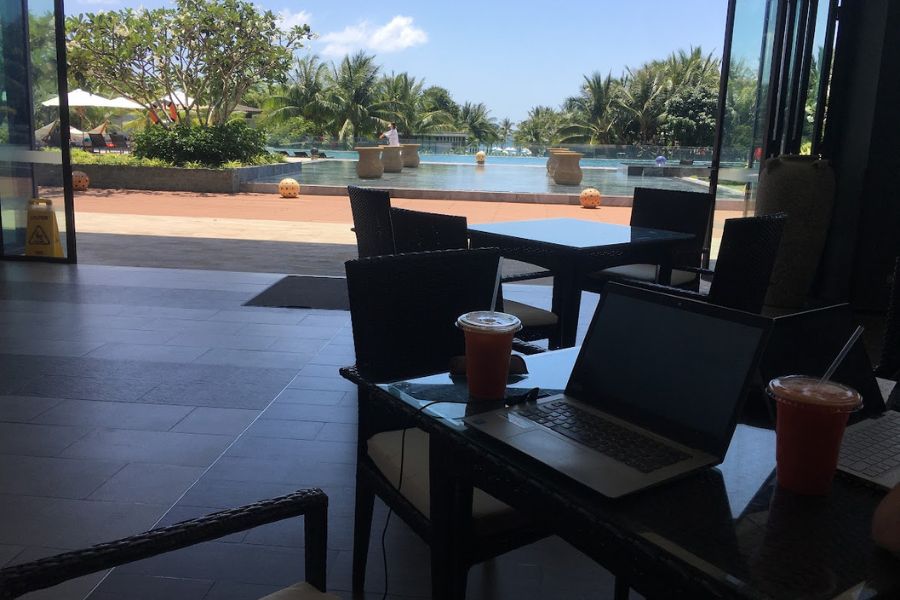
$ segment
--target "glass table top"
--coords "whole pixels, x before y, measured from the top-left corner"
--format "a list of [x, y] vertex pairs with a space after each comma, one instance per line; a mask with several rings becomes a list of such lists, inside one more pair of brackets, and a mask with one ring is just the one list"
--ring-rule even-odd
[[[900, 591], [900, 562], [875, 548], [869, 536], [872, 511], [883, 493], [838, 476], [831, 494], [824, 498], [798, 496], [778, 488], [775, 482], [775, 432], [767, 429], [738, 425], [723, 464], [618, 500], [607, 499], [543, 465], [529, 466], [527, 470], [543, 477], [576, 504], [697, 570], [736, 597], [755, 598], [868, 598], [886, 590]], [[501, 402], [467, 402], [466, 380], [443, 374], [377, 386], [388, 394], [418, 409], [438, 400], [422, 411], [456, 433], [513, 462], [532, 461], [501, 443], [465, 426], [462, 417], [502, 406]], [[507, 396], [516, 396], [536, 387], [549, 394], [564, 389], [579, 348], [574, 348], [525, 357], [529, 374], [510, 377]], [[840, 596], [852, 588], [853, 596]]]
[[626, 244], [635, 244], [664, 241], [676, 241], [692, 239], [690, 234], [567, 218], [503, 222], [469, 226], [469, 232], [492, 234], [580, 249]]

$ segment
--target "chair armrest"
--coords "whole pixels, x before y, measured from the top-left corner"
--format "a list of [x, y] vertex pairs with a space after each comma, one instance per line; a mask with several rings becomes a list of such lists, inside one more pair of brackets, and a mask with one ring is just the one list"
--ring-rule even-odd
[[708, 299], [706, 295], [692, 290], [670, 286], [631, 279], [625, 279], [620, 281], [630, 286], [666, 294], [705, 302]]
[[501, 283], [507, 283], [548, 277], [552, 277], [553, 273], [548, 270], [538, 271], [513, 275], [506, 275], [501, 278]]
[[322, 490], [313, 488], [196, 518], [121, 539], [5, 568], [0, 571], [0, 599], [15, 598], [28, 592], [54, 586], [67, 580], [207, 541], [214, 540], [233, 533], [296, 516], [305, 515], [305, 572], [307, 581], [321, 591], [325, 591], [328, 498]]

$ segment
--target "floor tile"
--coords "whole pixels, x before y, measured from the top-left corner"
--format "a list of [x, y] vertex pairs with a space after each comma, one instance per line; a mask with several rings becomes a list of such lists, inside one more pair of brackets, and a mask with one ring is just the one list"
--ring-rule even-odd
[[356, 423], [358, 419], [358, 411], [352, 406], [326, 406], [306, 404], [276, 402], [265, 411], [264, 417], [268, 419], [276, 419], [344, 423]]
[[61, 376], [49, 375], [27, 381], [20, 389], [19, 394], [61, 398], [123, 402], [136, 401], [156, 386], [156, 382], [151, 382], [128, 378], [119, 378], [113, 379], [108, 377], [100, 378], [72, 376]]
[[[9, 455], [0, 455], [0, 490], [4, 494], [16, 494], [26, 496], [38, 496], [77, 499], [85, 498], [125, 466], [125, 461], [116, 461], [106, 456], [105, 460], [95, 459], [40, 457]], [[0, 521], [4, 517], [0, 513]]]
[[330, 377], [320, 377], [298, 376], [287, 386], [291, 388], [315, 390], [348, 391], [356, 390], [356, 385], [344, 379], [335, 371], [334, 375]]
[[103, 582], [95, 592], [91, 594], [88, 600], [203, 600], [215, 582], [209, 580], [191, 579], [125, 573], [115, 569]]
[[102, 458], [125, 462], [138, 462], [162, 464], [205, 467], [211, 464], [231, 442], [232, 436], [151, 431], [107, 429], [92, 432], [63, 452], [63, 456], [74, 458]]
[[340, 403], [345, 393], [340, 391], [314, 390], [287, 388], [280, 393], [277, 398], [278, 402], [296, 403], [303, 404], [313, 404], [330, 406], [334, 406]]
[[0, 421], [7, 422], [26, 422], [35, 418], [64, 401], [63, 399], [57, 398], [47, 398], [35, 396], [0, 396]]
[[167, 383], [158, 385], [141, 397], [141, 402], [155, 404], [166, 404], [229, 408], [262, 409], [269, 405], [282, 389], [281, 381], [268, 384], [264, 382], [255, 383], [251, 380], [233, 383], [228, 381], [208, 382]]
[[232, 349], [247, 350], [265, 350], [271, 347], [277, 338], [270, 336], [251, 336], [222, 333], [204, 333], [191, 332], [178, 334], [167, 342], [169, 345]]
[[215, 408], [200, 407], [195, 409], [187, 416], [173, 427], [172, 431], [188, 433], [226, 434], [237, 435], [244, 431], [251, 422], [261, 413], [257, 410], [247, 409]]
[[6, 423], [0, 422], [0, 455], [41, 456], [49, 457], [58, 455], [73, 443], [85, 436], [90, 430], [89, 428], [64, 425], [42, 425], [26, 423]]
[[249, 350], [242, 350], [222, 348], [214, 348], [195, 359], [198, 364], [211, 364], [277, 368], [294, 368], [299, 369], [305, 365], [313, 355], [311, 354]]
[[208, 351], [208, 347], [193, 347], [166, 345], [108, 343], [87, 354], [91, 357], [113, 360], [135, 360], [155, 362], [171, 362], [175, 363], [190, 362], [198, 358]]
[[317, 440], [348, 442], [356, 443], [358, 436], [358, 425], [347, 423], [325, 423], [316, 437]]
[[139, 463], [131, 463], [119, 471], [91, 494], [87, 499], [165, 505], [171, 505], [201, 476], [205, 469], [200, 467]]
[[164, 511], [165, 507], [143, 504], [11, 495], [0, 494], [0, 543], [39, 546], [67, 549], [78, 549], [145, 531], [151, 528]]
[[267, 437], [311, 440], [316, 439], [323, 427], [328, 424], [319, 422], [301, 421], [287, 421], [276, 419], [270, 419], [260, 418], [252, 424], [246, 432], [245, 436]]
[[188, 406], [157, 405], [138, 403], [90, 401], [88, 400], [66, 400], [37, 417], [32, 422], [47, 424], [67, 424], [105, 428], [152, 430], [166, 431], [181, 421], [194, 409]]
[[305, 462], [340, 463], [355, 465], [357, 447], [356, 443], [315, 440], [306, 440], [245, 436], [238, 440], [228, 449], [227, 457], [247, 457], [277, 460], [286, 460], [294, 457], [301, 458]]

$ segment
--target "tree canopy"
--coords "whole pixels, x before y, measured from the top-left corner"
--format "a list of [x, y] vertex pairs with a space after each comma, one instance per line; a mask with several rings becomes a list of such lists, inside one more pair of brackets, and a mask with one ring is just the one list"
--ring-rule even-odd
[[220, 124], [225, 122], [235, 107], [252, 86], [284, 80], [292, 65], [293, 55], [311, 35], [308, 25], [296, 26], [284, 31], [271, 11], [260, 11], [252, 3], [241, 0], [175, 0], [175, 8], [133, 9], [83, 14], [67, 19], [67, 46], [70, 72], [78, 83], [90, 89], [104, 88], [133, 99], [149, 110], [158, 107], [160, 99], [183, 97], [184, 119], [190, 123], [193, 119], [202, 124]]

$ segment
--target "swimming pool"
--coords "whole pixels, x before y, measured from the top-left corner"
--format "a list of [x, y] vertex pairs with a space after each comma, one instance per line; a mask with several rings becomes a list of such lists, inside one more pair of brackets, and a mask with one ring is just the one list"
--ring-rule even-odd
[[613, 169], [593, 167], [583, 168], [584, 180], [577, 186], [557, 185], [545, 170], [546, 158], [534, 158], [539, 164], [522, 164], [522, 158], [515, 158], [516, 164], [505, 164], [492, 159], [504, 157], [490, 157], [487, 165], [436, 163], [423, 162], [418, 168], [405, 168], [399, 173], [385, 173], [381, 179], [359, 179], [356, 174], [356, 160], [323, 160], [303, 163], [296, 174], [286, 174], [255, 180], [261, 183], [276, 182], [285, 177], [294, 177], [304, 185], [343, 186], [362, 185], [388, 188], [545, 194], [577, 194], [585, 187], [594, 187], [607, 196], [632, 196], [635, 187], [653, 187], [676, 190], [704, 191], [707, 186], [678, 178], [647, 176], [628, 176]]

